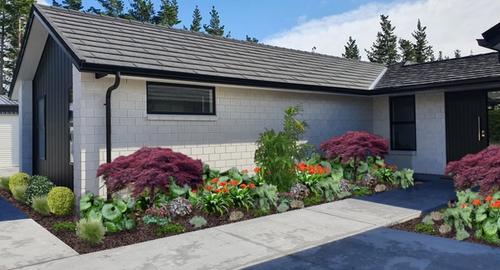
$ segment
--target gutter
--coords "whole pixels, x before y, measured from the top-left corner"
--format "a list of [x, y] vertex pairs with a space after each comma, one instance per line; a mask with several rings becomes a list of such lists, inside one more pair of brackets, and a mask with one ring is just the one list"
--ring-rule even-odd
[[[112, 150], [111, 137], [112, 130], [111, 121], [111, 95], [113, 91], [119, 87], [121, 80], [121, 74], [119, 71], [115, 72], [115, 79], [113, 85], [112, 85], [107, 89], [106, 96], [106, 102], [104, 105], [106, 108], [106, 162], [109, 163], [112, 161], [111, 158], [111, 148]], [[96, 74], [96, 79], [102, 78], [102, 75]]]

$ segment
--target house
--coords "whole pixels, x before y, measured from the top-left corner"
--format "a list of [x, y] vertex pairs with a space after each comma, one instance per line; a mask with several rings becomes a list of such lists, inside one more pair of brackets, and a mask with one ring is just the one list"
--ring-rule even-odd
[[479, 151], [489, 144], [488, 111], [499, 106], [487, 106], [488, 95], [491, 102], [499, 102], [497, 90], [500, 86], [500, 67], [498, 52], [422, 64], [389, 66], [216, 37], [116, 18], [89, 14], [35, 4], [27, 27], [24, 44], [15, 71], [10, 95], [19, 101], [21, 133], [21, 171], [49, 176], [57, 184], [72, 187], [77, 194], [87, 190], [97, 192], [102, 185], [95, 175], [99, 165], [121, 155], [129, 154], [143, 146], [158, 146], [169, 147], [222, 169], [233, 167], [252, 168], [256, 138], [266, 128], [280, 129], [284, 108], [301, 103], [304, 110], [303, 118], [311, 125], [305, 139], [315, 144], [350, 130], [366, 130], [390, 139], [391, 150], [388, 159], [402, 167], [412, 167], [417, 173], [442, 174], [447, 161], [455, 160], [467, 153]]
[[19, 144], [18, 137], [19, 139], [18, 116], [18, 107], [17, 102], [11, 100], [6, 96], [0, 94], [0, 177], [18, 171], [19, 165]]

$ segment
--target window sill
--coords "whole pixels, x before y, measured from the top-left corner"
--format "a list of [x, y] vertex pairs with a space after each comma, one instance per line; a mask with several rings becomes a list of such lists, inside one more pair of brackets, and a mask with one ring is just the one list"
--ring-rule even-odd
[[154, 121], [217, 121], [219, 116], [215, 115], [178, 115], [156, 114], [147, 114], [146, 116], [147, 120]]

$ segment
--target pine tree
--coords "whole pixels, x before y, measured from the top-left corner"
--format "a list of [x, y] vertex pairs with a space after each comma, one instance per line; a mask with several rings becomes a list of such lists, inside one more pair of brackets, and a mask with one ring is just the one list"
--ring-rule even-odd
[[395, 27], [392, 26], [391, 22], [385, 14], [380, 16], [381, 20], [380, 24], [382, 29], [377, 34], [377, 38], [370, 49], [366, 51], [368, 58], [371, 62], [374, 62], [386, 64], [391, 64], [395, 63], [399, 60], [400, 56], [397, 51], [397, 38], [394, 32]]
[[259, 41], [257, 38], [246, 35], [246, 41], [249, 42], [258, 43]]
[[82, 0], [63, 0], [62, 3], [64, 8], [70, 9], [72, 10], [76, 10], [78, 11], [83, 9]]
[[165, 25], [171, 27], [180, 23], [181, 22], [178, 17], [178, 5], [177, 0], [162, 0], [162, 3], [160, 9], [154, 19], [155, 23], [162, 25]]
[[134, 19], [138, 21], [145, 22], [151, 22], [154, 14], [154, 8], [153, 3], [149, 0], [134, 0], [131, 4], [131, 8], [133, 8], [129, 10], [129, 16]]
[[461, 56], [461, 50], [457, 49], [454, 51], [454, 57], [456, 58], [460, 58]]
[[428, 41], [427, 40], [426, 30], [427, 26], [422, 26], [421, 23], [420, 18], [417, 23], [417, 28], [412, 34], [412, 35], [415, 39], [414, 52], [415, 50], [415, 60], [417, 63], [421, 63], [429, 61], [433, 56], [433, 51], [432, 46], [430, 46]]
[[58, 2], [56, 0], [52, 0], [52, 6], [57, 7], [61, 7], [62, 5]]
[[399, 47], [401, 51], [401, 61], [404, 62], [414, 62], [416, 61], [416, 57], [415, 46], [411, 41], [404, 39], [400, 39], [399, 42]]
[[213, 6], [211, 11], [210, 14], [211, 18], [209, 24], [210, 25], [204, 25], [203, 27], [205, 31], [209, 34], [217, 36], [224, 36], [224, 25], [221, 25], [219, 14], [217, 10], [216, 11], [215, 6]]
[[195, 32], [199, 32], [201, 29], [201, 24], [202, 18], [201, 13], [198, 6], [196, 6], [193, 12], [192, 18], [193, 18], [192, 22], [190, 26], [189, 30]]
[[98, 0], [98, 2], [102, 5], [103, 9], [103, 13], [109, 16], [118, 17], [122, 16], [123, 14], [124, 9], [124, 5], [122, 0]]
[[438, 59], [436, 60], [440, 61], [444, 59], [443, 57], [443, 53], [444, 52], [440, 51], [438, 53]]
[[342, 53], [342, 57], [350, 59], [354, 59], [357, 60], [361, 59], [361, 56], [360, 56], [358, 47], [356, 43], [356, 39], [355, 41], [350, 35], [347, 43], [344, 47], [345, 50], [343, 54]]

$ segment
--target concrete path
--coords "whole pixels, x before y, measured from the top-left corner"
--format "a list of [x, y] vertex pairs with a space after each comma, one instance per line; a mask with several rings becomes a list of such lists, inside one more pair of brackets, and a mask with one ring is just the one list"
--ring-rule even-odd
[[379, 228], [373, 230], [287, 256], [247, 268], [249, 270], [302, 269], [325, 270], [329, 269], [342, 270], [346, 269], [367, 270], [398, 270], [402, 269], [409, 270], [445, 270], [498, 269], [500, 262], [500, 248], [493, 248], [488, 246], [475, 244], [437, 237], [401, 231], [385, 228]]
[[313, 207], [221, 226], [175, 236], [99, 252], [52, 261], [46, 263], [30, 266], [22, 269], [188, 269], [236, 269], [281, 257], [307, 249], [364, 232], [382, 226], [404, 221], [419, 216], [420, 211], [353, 199], [347, 199], [342, 201], [334, 202]]
[[20, 220], [4, 221], [0, 222], [0, 270], [12, 269], [24, 266], [41, 263], [57, 259], [78, 255], [74, 250], [69, 247], [37, 223], [31, 219], [18, 219]]

